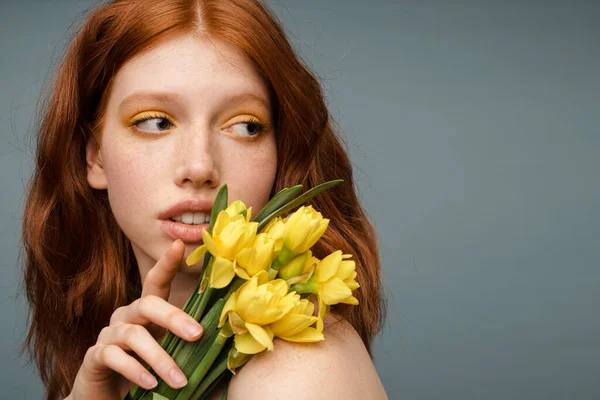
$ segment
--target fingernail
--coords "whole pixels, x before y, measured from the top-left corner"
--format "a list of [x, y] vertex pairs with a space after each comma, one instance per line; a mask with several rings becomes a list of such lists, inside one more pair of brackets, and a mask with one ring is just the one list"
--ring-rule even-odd
[[187, 380], [185, 376], [183, 374], [177, 367], [174, 367], [170, 370], [169, 375], [172, 381], [175, 385], [182, 386], [186, 384], [187, 384]]
[[202, 328], [196, 323], [190, 322], [186, 322], [184, 326], [184, 330], [189, 337], [195, 337], [201, 334], [202, 332]]
[[150, 388], [154, 388], [158, 383], [155, 377], [152, 375], [148, 373], [143, 373], [141, 377], [141, 379], [145, 387]]

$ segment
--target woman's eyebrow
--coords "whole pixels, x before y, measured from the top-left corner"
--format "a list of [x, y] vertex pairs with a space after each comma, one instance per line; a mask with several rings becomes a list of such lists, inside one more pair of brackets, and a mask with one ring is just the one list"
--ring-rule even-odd
[[[146, 102], [155, 102], [177, 104], [185, 103], [184, 97], [180, 94], [175, 92], [136, 92], [123, 99], [119, 105], [120, 110], [129, 106]], [[228, 94], [218, 97], [217, 101], [220, 106], [221, 104], [236, 105], [248, 101], [258, 103], [268, 110], [270, 104], [263, 97], [251, 92], [237, 92], [232, 94]], [[212, 101], [216, 100], [213, 96]]]
[[183, 102], [183, 98], [180, 94], [173, 92], [136, 92], [123, 99], [119, 105], [119, 108], [125, 108], [131, 105], [146, 102], [152, 102], [150, 101], [165, 103], [179, 103]]

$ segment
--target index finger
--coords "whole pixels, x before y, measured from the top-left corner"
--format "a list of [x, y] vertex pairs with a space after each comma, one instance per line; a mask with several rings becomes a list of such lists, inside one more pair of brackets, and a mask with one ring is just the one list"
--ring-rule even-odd
[[143, 284], [141, 297], [149, 295], [154, 295], [162, 298], [168, 300], [171, 287], [171, 282], [179, 269], [179, 265], [184, 255], [185, 249], [184, 243], [179, 238], [172, 243], [170, 247], [161, 257], [152, 269], [146, 275]]

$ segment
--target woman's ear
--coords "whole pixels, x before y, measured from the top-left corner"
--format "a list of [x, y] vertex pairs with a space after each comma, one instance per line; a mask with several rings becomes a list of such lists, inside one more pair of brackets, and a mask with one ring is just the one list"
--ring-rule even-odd
[[101, 151], [94, 135], [92, 135], [86, 145], [87, 181], [92, 188], [101, 190], [103, 189], [107, 189], [107, 181], [102, 159]]

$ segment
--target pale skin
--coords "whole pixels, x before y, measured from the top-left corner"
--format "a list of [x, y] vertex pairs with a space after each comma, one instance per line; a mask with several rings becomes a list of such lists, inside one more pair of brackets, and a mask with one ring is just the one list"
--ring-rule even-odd
[[[92, 140], [87, 145], [88, 184], [95, 189], [107, 190], [115, 218], [132, 244], [143, 284], [142, 297], [115, 311], [108, 326], [102, 330], [95, 345], [88, 349], [68, 399], [104, 400], [122, 399], [134, 383], [145, 388], [153, 388], [153, 381], [143, 381], [148, 372], [138, 360], [145, 360], [171, 387], [180, 388], [188, 382], [184, 378], [177, 381], [177, 372], [181, 372], [171, 357], [160, 347], [159, 342], [166, 329], [188, 341], [199, 340], [203, 328], [181, 309], [195, 287], [201, 271], [201, 265], [187, 266], [184, 259], [199, 245], [175, 240], [164, 233], [159, 226], [158, 213], [173, 204], [192, 197], [213, 200], [219, 187], [227, 182], [230, 199], [241, 199], [249, 207], [259, 211], [268, 200], [275, 178], [277, 158], [271, 111], [267, 87], [252, 65], [238, 49], [221, 42], [202, 39], [189, 35], [180, 35], [169, 39], [127, 63], [118, 73], [111, 92], [100, 141]], [[295, 344], [275, 339], [275, 351], [257, 355], [234, 376], [229, 387], [228, 399], [317, 399], [383, 399], [387, 398], [369, 355], [356, 331], [347, 322], [331, 326], [332, 317], [326, 321], [325, 342], [313, 344]], [[140, 92], [177, 93], [170, 100], [144, 99], [122, 107], [122, 101], [131, 95]], [[246, 121], [250, 118], [266, 125], [257, 135]], [[130, 121], [149, 116], [153, 118], [130, 127]], [[252, 93], [233, 102], [233, 96]]]

